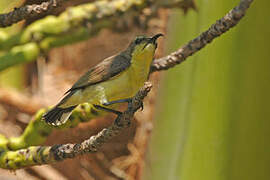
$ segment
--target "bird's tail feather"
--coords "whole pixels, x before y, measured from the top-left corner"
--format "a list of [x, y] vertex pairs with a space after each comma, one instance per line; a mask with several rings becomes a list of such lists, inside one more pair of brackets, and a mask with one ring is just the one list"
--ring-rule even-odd
[[73, 106], [66, 108], [61, 108], [57, 106], [56, 106], [43, 115], [43, 119], [47, 122], [46, 123], [57, 126], [64, 124], [68, 119], [71, 114], [72, 110], [77, 106]]

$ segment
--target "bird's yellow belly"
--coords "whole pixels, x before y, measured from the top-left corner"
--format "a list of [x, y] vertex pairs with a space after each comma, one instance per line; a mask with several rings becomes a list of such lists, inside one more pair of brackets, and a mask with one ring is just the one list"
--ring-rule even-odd
[[147, 75], [139, 76], [135, 76], [133, 71], [134, 70], [130, 69], [127, 71], [125, 71], [121, 73], [117, 76], [107, 81], [99, 83], [95, 85], [90, 86], [82, 90], [79, 90], [72, 95], [65, 104], [61, 105], [64, 107], [68, 107], [76, 105], [87, 102], [93, 104], [98, 104], [100, 105], [106, 102], [129, 98], [134, 96], [143, 85], [147, 78]]
[[[108, 81], [104, 82], [99, 85], [98, 84], [98, 88], [104, 88], [104, 93], [101, 93], [100, 100], [101, 101], [100, 103], [106, 99], [108, 102], [117, 100], [122, 99], [133, 97], [141, 86], [142, 83], [137, 81], [132, 80], [132, 76], [130, 75], [130, 71], [127, 71], [120, 74], [120, 75]], [[106, 96], [105, 97], [105, 99], [103, 99], [102, 95]]]

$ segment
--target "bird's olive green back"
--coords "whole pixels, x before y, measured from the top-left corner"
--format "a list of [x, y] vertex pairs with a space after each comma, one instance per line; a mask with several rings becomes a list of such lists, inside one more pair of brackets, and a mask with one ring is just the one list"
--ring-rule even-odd
[[107, 80], [115, 76], [120, 73], [126, 69], [130, 66], [131, 57], [129, 58], [121, 54], [118, 54], [120, 55], [110, 57], [106, 59], [96, 66], [92, 68], [83, 75], [72, 87], [72, 88], [67, 91], [68, 92], [78, 89], [82, 89], [88, 86], [96, 84]]

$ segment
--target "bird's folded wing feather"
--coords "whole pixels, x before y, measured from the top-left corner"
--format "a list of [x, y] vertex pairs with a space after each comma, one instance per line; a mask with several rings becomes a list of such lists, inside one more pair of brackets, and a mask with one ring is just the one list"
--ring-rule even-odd
[[120, 55], [110, 57], [104, 60], [100, 63], [99, 64], [92, 68], [81, 77], [65, 94], [74, 90], [81, 89], [107, 80], [117, 75], [129, 67], [131, 62], [131, 58], [127, 58], [127, 57], [121, 54], [118, 54]]

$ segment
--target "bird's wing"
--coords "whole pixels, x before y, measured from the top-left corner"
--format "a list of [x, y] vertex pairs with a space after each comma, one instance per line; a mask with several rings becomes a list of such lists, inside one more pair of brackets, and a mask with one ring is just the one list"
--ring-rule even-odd
[[105, 81], [117, 75], [129, 67], [131, 63], [131, 58], [128, 58], [121, 54], [118, 54], [120, 55], [110, 57], [104, 60], [100, 63], [99, 64], [92, 68], [81, 77], [66, 93], [73, 91], [73, 90], [82, 89], [88, 86], [89, 86]]

